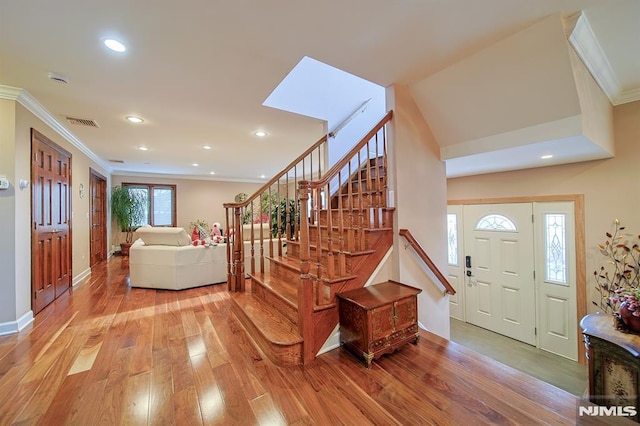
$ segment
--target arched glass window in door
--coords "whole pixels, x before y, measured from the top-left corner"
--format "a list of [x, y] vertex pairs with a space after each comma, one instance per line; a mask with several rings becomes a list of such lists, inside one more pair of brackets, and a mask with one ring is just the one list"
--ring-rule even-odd
[[492, 231], [498, 231], [517, 232], [517, 229], [513, 221], [506, 217], [502, 215], [496, 214], [490, 214], [481, 218], [478, 222], [475, 229], [477, 230]]

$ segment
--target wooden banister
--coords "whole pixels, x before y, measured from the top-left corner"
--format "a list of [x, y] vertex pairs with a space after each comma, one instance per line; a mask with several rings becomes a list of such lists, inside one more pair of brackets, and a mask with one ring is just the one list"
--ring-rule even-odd
[[432, 272], [438, 279], [445, 288], [445, 292], [451, 295], [455, 295], [456, 291], [439, 269], [426, 253], [422, 247], [413, 236], [408, 229], [399, 229], [399, 235], [404, 237], [415, 251], [421, 259], [429, 268]]
[[310, 188], [321, 188], [329, 184], [330, 181], [338, 175], [340, 171], [344, 169], [359, 152], [384, 126], [387, 123], [393, 118], [393, 112], [391, 109], [381, 120], [376, 126], [372, 128], [370, 132], [361, 139], [359, 143], [354, 146], [348, 153], [343, 156], [341, 160], [334, 165], [330, 170], [325, 173], [323, 177], [315, 181], [309, 182]]

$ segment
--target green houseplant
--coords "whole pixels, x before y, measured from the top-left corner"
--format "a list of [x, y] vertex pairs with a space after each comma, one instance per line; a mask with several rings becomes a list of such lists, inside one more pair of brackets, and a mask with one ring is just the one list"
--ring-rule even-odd
[[137, 227], [143, 224], [145, 217], [146, 200], [142, 193], [135, 191], [130, 188], [121, 186], [117, 186], [112, 188], [110, 200], [111, 206], [111, 213], [121, 231], [125, 233], [125, 242], [121, 244], [121, 253], [126, 256], [133, 241], [133, 234]]

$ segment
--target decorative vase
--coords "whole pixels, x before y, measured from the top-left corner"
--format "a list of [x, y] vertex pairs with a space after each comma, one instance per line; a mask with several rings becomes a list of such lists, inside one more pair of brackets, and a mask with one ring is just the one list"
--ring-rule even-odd
[[636, 333], [640, 333], [640, 316], [634, 316], [632, 312], [627, 309], [627, 302], [625, 301], [620, 305], [619, 310], [619, 314], [621, 319], [624, 323], [628, 330]]

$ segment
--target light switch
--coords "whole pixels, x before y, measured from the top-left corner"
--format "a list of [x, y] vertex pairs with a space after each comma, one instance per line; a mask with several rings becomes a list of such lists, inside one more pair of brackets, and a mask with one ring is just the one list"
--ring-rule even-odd
[[6, 175], [0, 175], [0, 189], [8, 189], [9, 187], [9, 181], [6, 177]]

